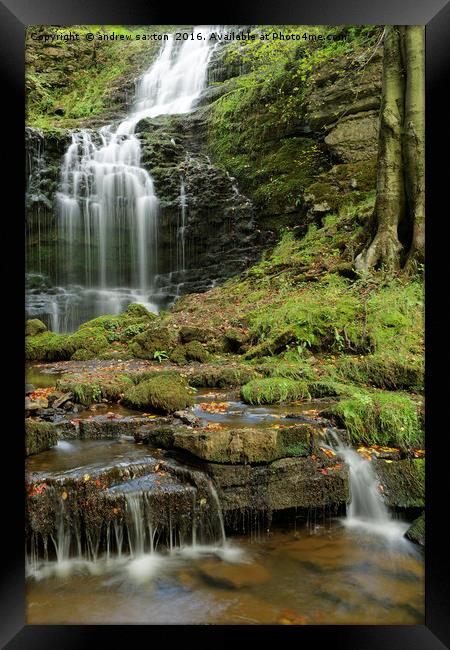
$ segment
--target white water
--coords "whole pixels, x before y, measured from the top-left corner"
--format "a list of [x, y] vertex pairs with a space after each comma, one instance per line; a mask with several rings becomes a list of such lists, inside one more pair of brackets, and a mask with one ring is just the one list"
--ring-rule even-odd
[[[86, 130], [73, 133], [71, 143], [63, 159], [60, 188], [57, 197], [59, 212], [59, 266], [64, 289], [78, 285], [79, 293], [88, 289], [94, 292], [95, 298], [90, 305], [91, 317], [107, 313], [115, 313], [124, 306], [122, 301], [115, 300], [118, 290], [124, 289], [133, 294], [133, 301], [143, 303], [152, 311], [157, 311], [157, 307], [152, 301], [153, 279], [157, 271], [159, 202], [151, 175], [141, 165], [141, 141], [134, 131], [141, 120], [162, 115], [187, 113], [192, 110], [205, 85], [209, 59], [215, 46], [208, 38], [214, 28], [205, 27], [193, 29], [193, 38], [178, 43], [171, 34], [162, 47], [158, 56], [138, 83], [134, 104], [128, 116], [118, 125], [111, 124], [101, 128], [98, 133]], [[184, 239], [185, 199], [181, 199], [182, 223], [180, 227], [179, 260], [180, 271], [185, 269], [185, 248]], [[51, 321], [54, 331], [66, 329], [59, 315], [59, 301], [53, 300], [50, 304]], [[69, 297], [77, 291], [69, 290]]]
[[393, 542], [403, 542], [409, 544], [403, 536], [410, 524], [393, 519], [387, 507], [379, 490], [379, 482], [370, 461], [360, 456], [356, 450], [344, 444], [338, 435], [333, 429], [329, 428], [326, 432], [332, 441], [332, 447], [347, 464], [349, 468], [350, 489], [351, 499], [347, 512], [347, 516], [342, 522], [348, 527], [359, 528], [371, 533], [379, 535]]

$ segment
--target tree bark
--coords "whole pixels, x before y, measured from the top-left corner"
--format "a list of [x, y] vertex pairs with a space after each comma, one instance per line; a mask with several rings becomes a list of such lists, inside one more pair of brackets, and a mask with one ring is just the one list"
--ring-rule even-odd
[[405, 103], [404, 142], [404, 157], [406, 173], [406, 192], [408, 203], [408, 210], [412, 225], [412, 240], [408, 257], [407, 266], [414, 261], [420, 263], [424, 262], [425, 193], [425, 35], [423, 26], [408, 26], [404, 28], [405, 61], [406, 77]]
[[377, 223], [377, 231], [371, 243], [355, 260], [355, 268], [365, 271], [372, 267], [383, 266], [391, 271], [399, 267], [402, 246], [398, 238], [398, 224], [403, 215], [405, 207], [405, 189], [402, 154], [402, 132], [404, 117], [404, 107], [405, 89], [401, 50], [400, 27], [389, 25], [385, 27], [381, 105], [377, 178], [377, 193], [374, 213]]

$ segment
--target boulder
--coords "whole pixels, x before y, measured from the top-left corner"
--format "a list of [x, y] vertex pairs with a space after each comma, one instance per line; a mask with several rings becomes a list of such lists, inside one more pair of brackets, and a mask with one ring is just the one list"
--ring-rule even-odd
[[193, 404], [193, 398], [182, 378], [178, 376], [168, 375], [162, 375], [153, 377], [125, 391], [123, 400], [124, 404], [133, 408], [155, 411], [165, 413], [173, 413], [174, 411], [181, 410]]
[[411, 541], [425, 547], [425, 512], [423, 512], [412, 524], [405, 533], [405, 537]]
[[378, 476], [383, 489], [383, 494], [387, 503], [390, 507], [403, 508], [423, 508], [425, 504], [425, 472], [424, 459], [406, 459], [398, 461], [381, 460], [372, 461], [374, 469]]
[[57, 444], [58, 436], [54, 425], [46, 422], [42, 422], [28, 418], [25, 421], [25, 452], [26, 456], [39, 453], [52, 447]]
[[348, 116], [340, 120], [337, 124], [328, 134], [325, 138], [325, 142], [333, 155], [338, 160], [345, 163], [351, 163], [369, 159], [377, 155], [379, 119], [377, 111], [367, 111]]
[[184, 431], [175, 430], [174, 447], [188, 452], [197, 457], [207, 461], [228, 464], [267, 463], [284, 457], [307, 456], [313, 448], [315, 435], [314, 428], [306, 424], [302, 424], [278, 429], [210, 429], [206, 428]]
[[37, 319], [31, 319], [27, 320], [25, 328], [25, 336], [34, 336], [42, 333], [46, 331], [47, 327], [41, 320]]

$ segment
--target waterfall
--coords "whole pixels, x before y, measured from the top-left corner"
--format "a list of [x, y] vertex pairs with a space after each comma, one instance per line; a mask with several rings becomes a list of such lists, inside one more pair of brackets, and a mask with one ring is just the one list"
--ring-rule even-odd
[[334, 429], [329, 427], [326, 434], [332, 448], [347, 464], [349, 468], [350, 492], [351, 500], [347, 510], [347, 514], [344, 524], [349, 527], [361, 528], [394, 541], [402, 541], [409, 524], [393, 519], [378, 488], [379, 482], [370, 461], [362, 457], [352, 448], [344, 443]]
[[[210, 478], [202, 472], [182, 466], [175, 465], [166, 475], [161, 476], [154, 472], [114, 485], [101, 494], [95, 513], [88, 508], [78, 510], [78, 496], [72, 503], [67, 498], [66, 485], [48, 486], [41, 498], [52, 515], [47, 522], [48, 531], [33, 530], [28, 543], [27, 562], [28, 573], [37, 577], [48, 571], [55, 571], [63, 574], [80, 565], [102, 564], [116, 560], [127, 562], [134, 561], [129, 570], [139, 570], [139, 561], [149, 556], [158, 556], [177, 553], [215, 553], [221, 555], [233, 554], [233, 550], [226, 541], [223, 515], [218, 494]], [[111, 521], [111, 513], [117, 514]], [[48, 549], [47, 536], [51, 542]]]
[[[138, 82], [134, 102], [129, 113], [121, 123], [105, 125], [99, 131], [81, 130], [74, 132], [62, 162], [59, 189], [56, 194], [58, 239], [59, 245], [56, 276], [59, 287], [52, 287], [52, 302], [36, 293], [32, 316], [45, 315], [45, 320], [57, 331], [71, 331], [84, 320], [107, 313], [120, 313], [130, 302], [139, 302], [156, 313], [154, 278], [158, 270], [158, 253], [159, 203], [151, 174], [141, 166], [141, 141], [134, 131], [141, 120], [160, 116], [186, 113], [192, 110], [206, 83], [208, 62], [215, 45], [209, 38], [213, 27], [195, 27], [191, 38], [178, 42], [172, 33], [165, 41], [156, 59]], [[180, 264], [185, 267], [184, 236], [184, 230], [180, 236]]]
[[181, 176], [180, 183], [180, 223], [177, 232], [177, 261], [178, 271], [182, 273], [185, 271], [186, 266], [185, 243], [186, 219], [186, 215], [187, 203], [185, 191], [184, 179]]

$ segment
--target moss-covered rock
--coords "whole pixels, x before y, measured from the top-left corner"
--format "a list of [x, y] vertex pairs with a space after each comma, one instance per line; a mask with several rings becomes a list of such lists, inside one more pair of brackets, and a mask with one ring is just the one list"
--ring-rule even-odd
[[411, 356], [407, 358], [399, 356], [391, 356], [384, 354], [358, 356], [344, 357], [338, 361], [337, 366], [338, 374], [344, 378], [356, 383], [370, 384], [378, 388], [393, 390], [422, 390], [424, 383], [424, 359], [420, 356]]
[[425, 504], [425, 459], [407, 459], [390, 462], [381, 459], [372, 462], [375, 470], [384, 489], [383, 494], [388, 505], [392, 507], [403, 508], [423, 508]]
[[412, 524], [405, 533], [405, 537], [411, 541], [425, 547], [425, 512], [423, 512]]
[[153, 410], [164, 413], [170, 413], [184, 408], [193, 404], [193, 398], [182, 378], [171, 375], [159, 375], [142, 382], [127, 390], [124, 395], [124, 403], [132, 408]]
[[30, 319], [26, 321], [25, 332], [25, 336], [34, 336], [42, 333], [46, 331], [47, 327], [41, 320], [37, 319]]
[[193, 340], [186, 344], [177, 346], [170, 354], [170, 361], [182, 365], [190, 361], [196, 361], [204, 364], [208, 358], [208, 353], [200, 342]]
[[170, 361], [178, 365], [183, 365], [187, 363], [187, 361], [185, 349], [185, 345], [177, 345], [172, 351], [169, 357]]
[[423, 421], [420, 415], [420, 402], [405, 394], [390, 392], [378, 392], [356, 391], [350, 399], [345, 399], [321, 413], [324, 417], [329, 417], [339, 425], [346, 429], [353, 443], [375, 444], [392, 446], [398, 446], [402, 448], [423, 447], [424, 441]]
[[272, 378], [258, 379], [253, 380], [241, 387], [241, 397], [246, 403], [255, 404], [270, 404], [284, 402], [289, 402], [302, 399], [307, 399], [310, 397], [307, 382], [281, 377], [270, 377]]
[[133, 303], [129, 305], [125, 311], [124, 314], [128, 315], [134, 318], [148, 318], [149, 320], [153, 320], [157, 318], [156, 314], [153, 313], [146, 309], [142, 304], [137, 303]]
[[140, 358], [153, 360], [155, 357], [155, 352], [168, 352], [174, 348], [175, 342], [172, 334], [167, 327], [156, 325], [151, 325], [144, 331], [138, 334], [131, 340], [130, 349], [134, 356]]
[[80, 379], [68, 377], [58, 380], [57, 387], [62, 391], [73, 393], [73, 400], [86, 406], [105, 400], [114, 402], [121, 398], [124, 392], [133, 385], [132, 379], [124, 374], [114, 374], [116, 375], [97, 377], [93, 376], [90, 378], [85, 377]]
[[240, 386], [258, 377], [258, 373], [248, 366], [220, 365], [215, 366], [209, 364], [199, 368], [194, 368], [189, 375], [189, 383], [194, 387], [206, 387], [223, 388]]
[[203, 328], [192, 326], [182, 326], [179, 331], [179, 336], [182, 343], [187, 343], [195, 341], [203, 343], [207, 341], [213, 337], [214, 333], [210, 330]]
[[76, 351], [82, 349], [87, 351], [93, 355], [91, 358], [109, 346], [109, 342], [105, 332], [99, 327], [89, 326], [89, 322], [79, 327], [79, 330], [70, 336], [70, 340]]
[[247, 334], [236, 328], [228, 328], [223, 335], [223, 348], [225, 352], [238, 353], [243, 353], [243, 348], [247, 342], [248, 338]]
[[34, 336], [27, 336], [25, 342], [25, 356], [26, 360], [58, 361], [70, 359], [76, 348], [70, 336], [61, 334], [57, 334], [49, 332], [44, 332]]
[[302, 456], [306, 456], [311, 453], [314, 446], [315, 434], [313, 427], [305, 424], [301, 424], [278, 429], [222, 429], [218, 430], [202, 429], [197, 429], [185, 431], [176, 431], [174, 437], [174, 447], [182, 449], [206, 461], [229, 464], [256, 463], [268, 463], [280, 458]]
[[58, 435], [55, 427], [52, 423], [43, 422], [27, 418], [25, 421], [25, 452], [26, 456], [39, 453], [52, 447], [58, 443]]

